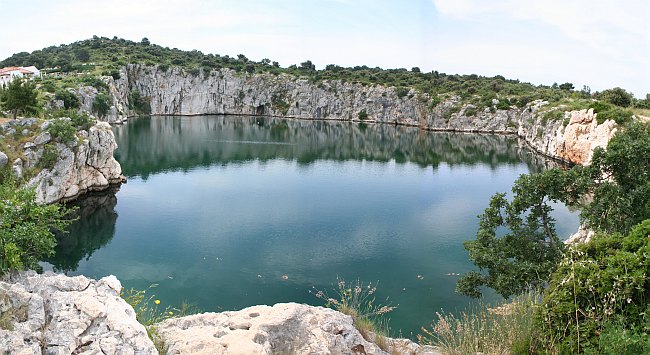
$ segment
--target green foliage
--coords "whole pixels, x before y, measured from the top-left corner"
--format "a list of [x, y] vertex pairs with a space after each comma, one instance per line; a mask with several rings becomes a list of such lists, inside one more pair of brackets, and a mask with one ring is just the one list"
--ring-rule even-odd
[[12, 112], [14, 120], [16, 118], [18, 113], [36, 113], [38, 110], [38, 102], [37, 100], [38, 92], [33, 81], [27, 81], [20, 79], [15, 79], [8, 84], [5, 89], [0, 90], [0, 106], [4, 109]]
[[133, 110], [138, 114], [142, 114], [147, 115], [151, 113], [151, 107], [149, 101], [141, 95], [137, 89], [131, 91], [128, 98], [129, 102], [129, 108]]
[[285, 94], [280, 92], [274, 92], [271, 99], [271, 103], [275, 110], [276, 110], [280, 112], [284, 115], [286, 115], [290, 106], [285, 100]]
[[67, 90], [57, 90], [55, 95], [55, 99], [64, 101], [64, 108], [67, 109], [75, 109], [79, 108], [80, 104], [80, 102], [77, 96], [73, 93]]
[[[479, 286], [487, 286], [494, 289], [506, 298], [512, 295], [520, 294], [528, 289], [543, 287], [550, 273], [561, 258], [564, 246], [560, 241], [554, 228], [550, 204], [559, 200], [562, 196], [562, 188], [570, 177], [566, 176], [558, 169], [530, 175], [522, 175], [515, 183], [512, 189], [514, 196], [511, 202], [505, 199], [505, 194], [496, 194], [492, 198], [488, 207], [481, 216], [476, 240], [465, 242], [465, 247], [469, 252], [471, 260], [482, 270], [489, 271], [486, 275], [473, 272], [464, 275], [457, 284], [457, 291], [471, 297], [480, 297]], [[496, 231], [505, 227], [508, 231], [502, 235]]]
[[465, 246], [473, 263], [488, 274], [473, 271], [463, 276], [457, 284], [457, 291], [472, 297], [480, 297], [479, 286], [489, 286], [505, 297], [518, 294], [528, 289], [543, 287], [561, 259], [564, 246], [558, 239], [550, 213], [550, 203], [558, 201], [581, 208], [581, 221], [588, 227], [598, 231], [628, 233], [631, 227], [650, 217], [650, 129], [648, 124], [632, 124], [611, 139], [607, 150], [597, 149], [594, 153], [592, 164], [587, 167], [577, 166], [569, 170], [553, 169], [536, 174], [522, 175], [514, 184], [512, 201], [507, 201], [504, 194], [497, 194], [493, 196], [488, 207], [481, 216], [476, 240], [466, 242]]
[[52, 144], [46, 144], [43, 148], [43, 152], [39, 161], [38, 164], [39, 167], [45, 169], [52, 169], [54, 166], [59, 156], [57, 148]]
[[35, 200], [36, 196], [34, 190], [18, 186], [18, 184], [7, 176], [0, 186], [0, 275], [10, 270], [40, 269], [38, 263], [42, 258], [53, 254], [56, 241], [51, 229], [62, 230], [71, 222], [65, 218], [69, 210], [59, 204], [47, 205], [37, 204]]
[[[603, 346], [631, 348], [646, 347], [650, 344], [647, 334], [650, 330], [650, 323], [646, 315], [650, 310], [650, 226], [650, 219], [636, 226], [628, 235], [624, 237], [617, 233], [596, 235], [590, 242], [572, 247], [565, 258], [553, 274], [541, 308], [540, 326], [543, 331], [543, 339], [554, 339], [556, 347], [562, 352], [579, 352], [588, 349], [600, 352]], [[633, 335], [645, 334], [644, 339], [631, 339], [627, 342], [616, 344], [606, 338], [599, 341], [600, 333], [623, 335], [627, 332]]]
[[465, 108], [464, 115], [468, 117], [475, 116], [477, 115], [478, 111], [476, 107], [471, 107], [466, 109]]
[[410, 90], [409, 88], [403, 87], [398, 87], [396, 90], [396, 94], [398, 98], [402, 98], [408, 95]]
[[92, 105], [92, 111], [98, 115], [101, 118], [105, 117], [108, 113], [111, 105], [110, 101], [111, 101], [109, 96], [103, 93], [98, 93], [95, 98]]
[[368, 119], [368, 114], [365, 109], [360, 111], [359, 110], [358, 117], [360, 120], [364, 120]]
[[96, 76], [90, 75], [84, 75], [79, 78], [79, 80], [82, 84], [93, 87], [99, 91], [107, 91], [108, 89], [108, 85], [100, 78]]
[[623, 89], [619, 87], [614, 87], [616, 88], [605, 90], [596, 96], [597, 98], [604, 101], [620, 107], [628, 107], [632, 104], [633, 100], [633, 95], [627, 92]]
[[592, 197], [592, 202], [584, 206], [580, 218], [591, 228], [601, 231], [611, 233], [617, 232], [626, 233], [635, 225], [646, 219], [650, 218], [650, 125], [646, 123], [635, 123], [630, 125], [622, 132], [618, 132], [610, 141], [606, 150], [599, 148], [594, 150], [591, 166], [584, 168], [586, 180], [593, 182], [588, 190]]
[[72, 124], [71, 120], [64, 118], [59, 119], [55, 119], [51, 121], [47, 129], [53, 138], [62, 143], [67, 144], [73, 142], [76, 138], [76, 134], [77, 130]]

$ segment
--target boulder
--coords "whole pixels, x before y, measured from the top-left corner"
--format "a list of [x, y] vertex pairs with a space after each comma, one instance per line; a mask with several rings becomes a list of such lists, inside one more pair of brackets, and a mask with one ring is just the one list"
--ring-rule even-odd
[[137, 322], [134, 310], [119, 295], [122, 284], [112, 275], [97, 281], [81, 276], [70, 277], [49, 273], [39, 275], [33, 272], [14, 275], [9, 282], [0, 282], [0, 311], [8, 322], [0, 331], [0, 353], [25, 354], [158, 354], [153, 343], [149, 338], [145, 327]]
[[4, 168], [7, 164], [9, 159], [7, 155], [4, 152], [0, 151], [0, 169]]
[[[206, 313], [178, 318], [168, 319], [156, 325], [157, 333], [167, 349], [167, 354], [353, 354], [385, 354], [392, 353], [427, 354], [440, 354], [430, 347], [421, 347], [411, 341], [386, 339], [383, 350], [376, 344], [365, 339], [359, 331], [355, 328], [351, 317], [331, 309], [292, 303], [283, 303], [272, 306], [254, 306], [238, 311], [215, 313]], [[366, 334], [369, 339], [374, 338], [373, 334]]]

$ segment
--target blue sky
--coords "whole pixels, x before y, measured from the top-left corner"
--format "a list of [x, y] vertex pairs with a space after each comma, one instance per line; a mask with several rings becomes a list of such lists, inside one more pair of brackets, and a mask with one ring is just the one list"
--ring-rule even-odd
[[152, 43], [189, 50], [196, 49], [209, 53], [236, 55], [241, 53], [254, 60], [268, 58], [286, 66], [309, 59], [322, 69], [326, 64], [379, 66], [383, 68], [418, 67], [425, 71], [436, 70], [447, 73], [497, 75], [534, 83], [573, 82], [577, 88], [587, 85], [596, 91], [620, 85], [640, 98], [650, 91], [650, 0], [310, 0], [138, 0], [107, 0], [99, 2], [83, 0], [33, 1], [0, 1], [3, 14], [19, 14], [3, 17], [0, 27], [0, 59], [17, 52], [33, 50], [97, 36], [116, 36], [134, 40], [148, 37]]

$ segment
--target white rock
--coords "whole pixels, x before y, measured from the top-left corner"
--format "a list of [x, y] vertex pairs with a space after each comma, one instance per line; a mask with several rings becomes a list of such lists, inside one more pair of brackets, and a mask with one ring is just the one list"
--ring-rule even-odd
[[97, 354], [101, 353], [122, 354], [158, 354], [144, 327], [136, 321], [135, 312], [119, 295], [121, 285], [113, 276], [96, 281], [82, 276], [70, 277], [48, 273], [40, 275], [31, 272], [17, 275], [9, 282], [0, 282], [0, 310], [12, 314], [11, 321], [14, 329], [9, 331], [0, 331], [0, 353], [24, 354]]
[[[254, 306], [239, 311], [216, 313], [207, 313], [166, 320], [156, 325], [157, 332], [167, 348], [167, 354], [351, 354], [355, 353], [376, 354], [388, 354], [374, 343], [366, 340], [354, 326], [352, 318], [334, 310], [321, 307], [316, 307], [293, 303], [285, 303], [272, 306]], [[413, 354], [440, 354], [430, 347], [424, 348], [407, 340], [396, 340], [388, 339], [386, 343], [396, 352], [406, 350]]]
[[0, 169], [7, 165], [8, 161], [8, 157], [4, 152], [0, 151]]

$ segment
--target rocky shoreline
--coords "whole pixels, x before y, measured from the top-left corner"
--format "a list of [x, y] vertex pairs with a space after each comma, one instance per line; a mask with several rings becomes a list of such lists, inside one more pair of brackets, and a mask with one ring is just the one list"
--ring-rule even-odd
[[[6, 281], [0, 281], [0, 354], [158, 354], [158, 350], [148, 335], [147, 329], [136, 320], [136, 312], [120, 296], [121, 284], [113, 275], [96, 280], [80, 276], [69, 277], [62, 274], [25, 272], [12, 275]], [[254, 306], [238, 311], [199, 314], [165, 320], [153, 326], [158, 346], [167, 354], [392, 354], [409, 354], [436, 355], [441, 354], [432, 346], [421, 346], [406, 339], [377, 338], [372, 334], [362, 334], [355, 328], [351, 317], [331, 309], [292, 303], [284, 303], [271, 306]]]

